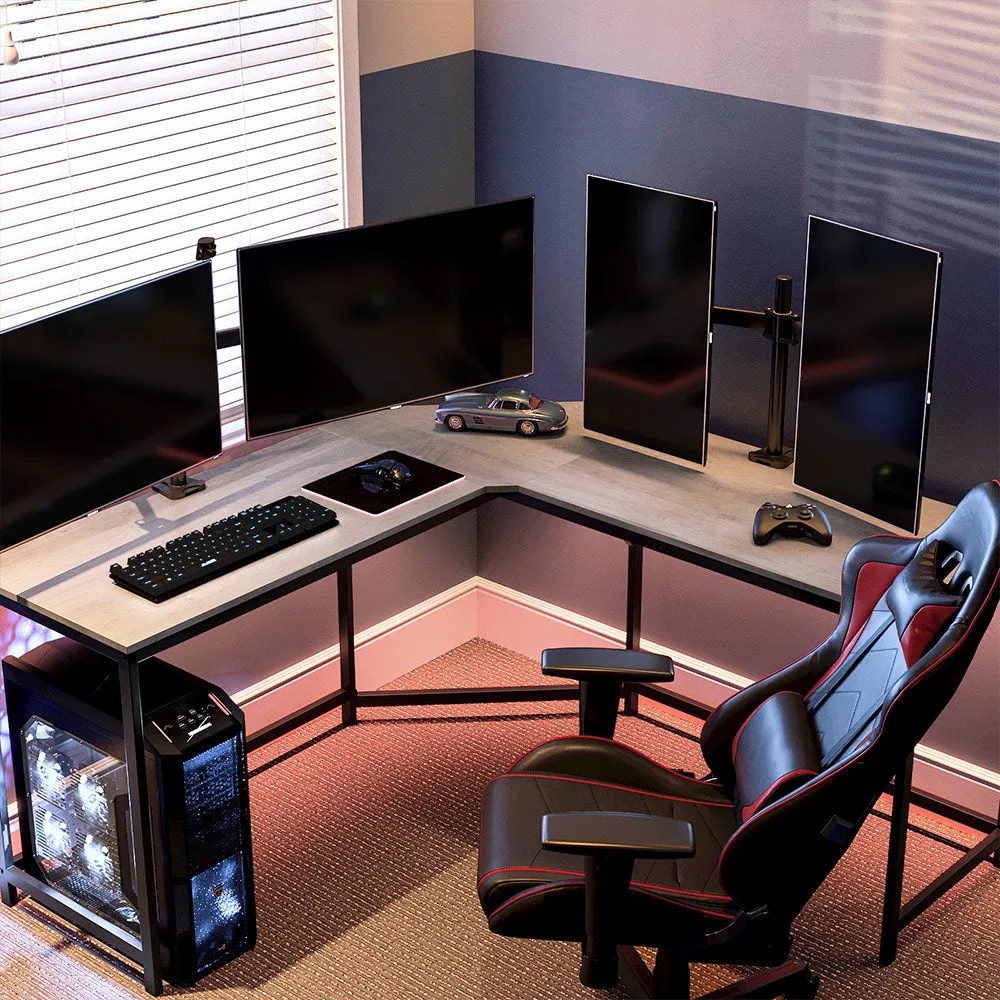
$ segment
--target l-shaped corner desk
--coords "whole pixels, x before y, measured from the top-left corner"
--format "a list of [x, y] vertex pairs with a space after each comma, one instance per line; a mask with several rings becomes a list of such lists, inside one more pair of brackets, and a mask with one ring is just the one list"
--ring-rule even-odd
[[[433, 424], [433, 406], [416, 405], [359, 416], [305, 431], [206, 470], [207, 490], [177, 502], [147, 492], [0, 553], [0, 604], [118, 661], [125, 732], [125, 752], [134, 844], [141, 934], [139, 939], [83, 909], [18, 866], [9, 844], [1, 845], [0, 894], [9, 905], [23, 892], [141, 964], [148, 993], [163, 991], [155, 912], [148, 788], [142, 760], [141, 662], [166, 649], [331, 574], [337, 574], [341, 687], [248, 738], [248, 747], [257, 748], [313, 718], [340, 708], [345, 725], [356, 723], [358, 707], [377, 705], [535, 701], [576, 698], [576, 686], [359, 692], [355, 682], [353, 564], [500, 496], [622, 539], [627, 543], [626, 647], [640, 648], [643, 554], [647, 548], [834, 612], [839, 609], [842, 564], [850, 546], [876, 529], [864, 521], [827, 507], [834, 536], [831, 547], [779, 542], [760, 548], [751, 543], [751, 522], [760, 502], [793, 497], [792, 472], [749, 463], [745, 444], [710, 436], [707, 468], [693, 469], [588, 435], [582, 428], [582, 403], [568, 403], [569, 427], [564, 433], [538, 437], [476, 432], [453, 433]], [[156, 605], [115, 586], [107, 576], [110, 564], [241, 510], [301, 492], [302, 485], [391, 449], [459, 472], [462, 478], [375, 517], [333, 502], [341, 524]], [[911, 757], [896, 778], [880, 957], [892, 962], [899, 930], [998, 846], [996, 830], [905, 906], [900, 905], [912, 762]], [[922, 504], [921, 535], [937, 527], [954, 508], [926, 498]], [[642, 685], [641, 693], [662, 702], [679, 700], [654, 685]], [[625, 697], [625, 712], [636, 712], [638, 691], [632, 688]]]

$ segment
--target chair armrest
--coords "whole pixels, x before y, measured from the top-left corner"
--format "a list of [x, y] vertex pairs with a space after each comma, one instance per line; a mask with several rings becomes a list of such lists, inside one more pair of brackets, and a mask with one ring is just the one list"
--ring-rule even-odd
[[595, 647], [563, 647], [543, 650], [541, 670], [544, 675], [574, 679], [580, 681], [580, 735], [613, 739], [619, 700], [621, 696], [623, 683], [639, 681], [669, 681], [673, 679], [673, 663], [669, 657], [637, 650], [626, 650]]
[[587, 681], [604, 679], [628, 682], [672, 681], [674, 673], [672, 660], [668, 656], [636, 650], [626, 650], [596, 647], [565, 647], [546, 649], [542, 653], [541, 668], [544, 675]]
[[544, 848], [563, 853], [590, 855], [616, 855], [637, 858], [673, 859], [692, 857], [695, 852], [693, 828], [689, 822], [646, 814], [595, 811], [589, 812], [553, 813], [544, 815], [542, 821], [542, 844]]
[[691, 823], [647, 814], [604, 812], [547, 813], [542, 819], [541, 841], [544, 848], [558, 852], [583, 855], [585, 892], [585, 932], [580, 972], [581, 984], [592, 988], [611, 989], [618, 983], [617, 946], [631, 942], [619, 939], [626, 922], [626, 912], [634, 863], [637, 858], [682, 858], [694, 855], [694, 836]]

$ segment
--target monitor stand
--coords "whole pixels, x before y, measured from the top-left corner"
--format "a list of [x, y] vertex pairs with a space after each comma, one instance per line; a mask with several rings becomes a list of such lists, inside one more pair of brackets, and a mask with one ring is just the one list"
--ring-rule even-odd
[[747, 453], [750, 461], [780, 469], [786, 468], [793, 462], [793, 450], [783, 444], [783, 435], [789, 347], [798, 344], [800, 340], [801, 318], [791, 310], [792, 278], [787, 275], [777, 275], [775, 283], [774, 306], [761, 311], [712, 305], [712, 323], [762, 331], [765, 338], [772, 340], [772, 346], [766, 446]]
[[171, 500], [178, 500], [205, 489], [206, 485], [204, 480], [192, 478], [188, 478], [186, 472], [181, 472], [164, 481], [157, 482], [152, 487], [155, 491]]
[[[303, 490], [335, 502], [375, 515], [384, 513], [462, 478], [462, 474], [396, 451], [387, 451], [304, 485]], [[394, 466], [403, 465], [410, 476], [400, 483], [400, 475], [393, 476]]]

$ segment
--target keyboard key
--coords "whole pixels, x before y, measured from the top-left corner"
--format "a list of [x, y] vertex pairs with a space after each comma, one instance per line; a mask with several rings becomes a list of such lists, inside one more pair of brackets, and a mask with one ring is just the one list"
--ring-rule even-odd
[[125, 566], [115, 562], [110, 568], [109, 575], [116, 584], [150, 600], [158, 602], [293, 543], [336, 525], [338, 521], [335, 512], [307, 498], [291, 496], [267, 505], [259, 505], [209, 524], [201, 531], [193, 531], [129, 557]]

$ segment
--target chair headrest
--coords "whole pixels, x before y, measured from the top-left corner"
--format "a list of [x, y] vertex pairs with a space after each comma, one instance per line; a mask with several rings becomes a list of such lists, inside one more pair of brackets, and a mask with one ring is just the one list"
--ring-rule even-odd
[[990, 590], [1000, 568], [1000, 481], [994, 480], [979, 484], [968, 492], [945, 522], [925, 539], [922, 549], [935, 541], [941, 545], [939, 562], [953, 564], [948, 585], [955, 592], [971, 592], [976, 607], [986, 594], [979, 594], [980, 589]]
[[916, 662], [941, 630], [954, 616], [964, 600], [963, 594], [953, 589], [957, 573], [946, 583], [950, 570], [950, 561], [955, 552], [938, 539], [933, 539], [919, 550], [917, 555], [905, 566], [890, 586], [886, 594], [886, 601], [894, 619], [902, 650], [908, 666]]

